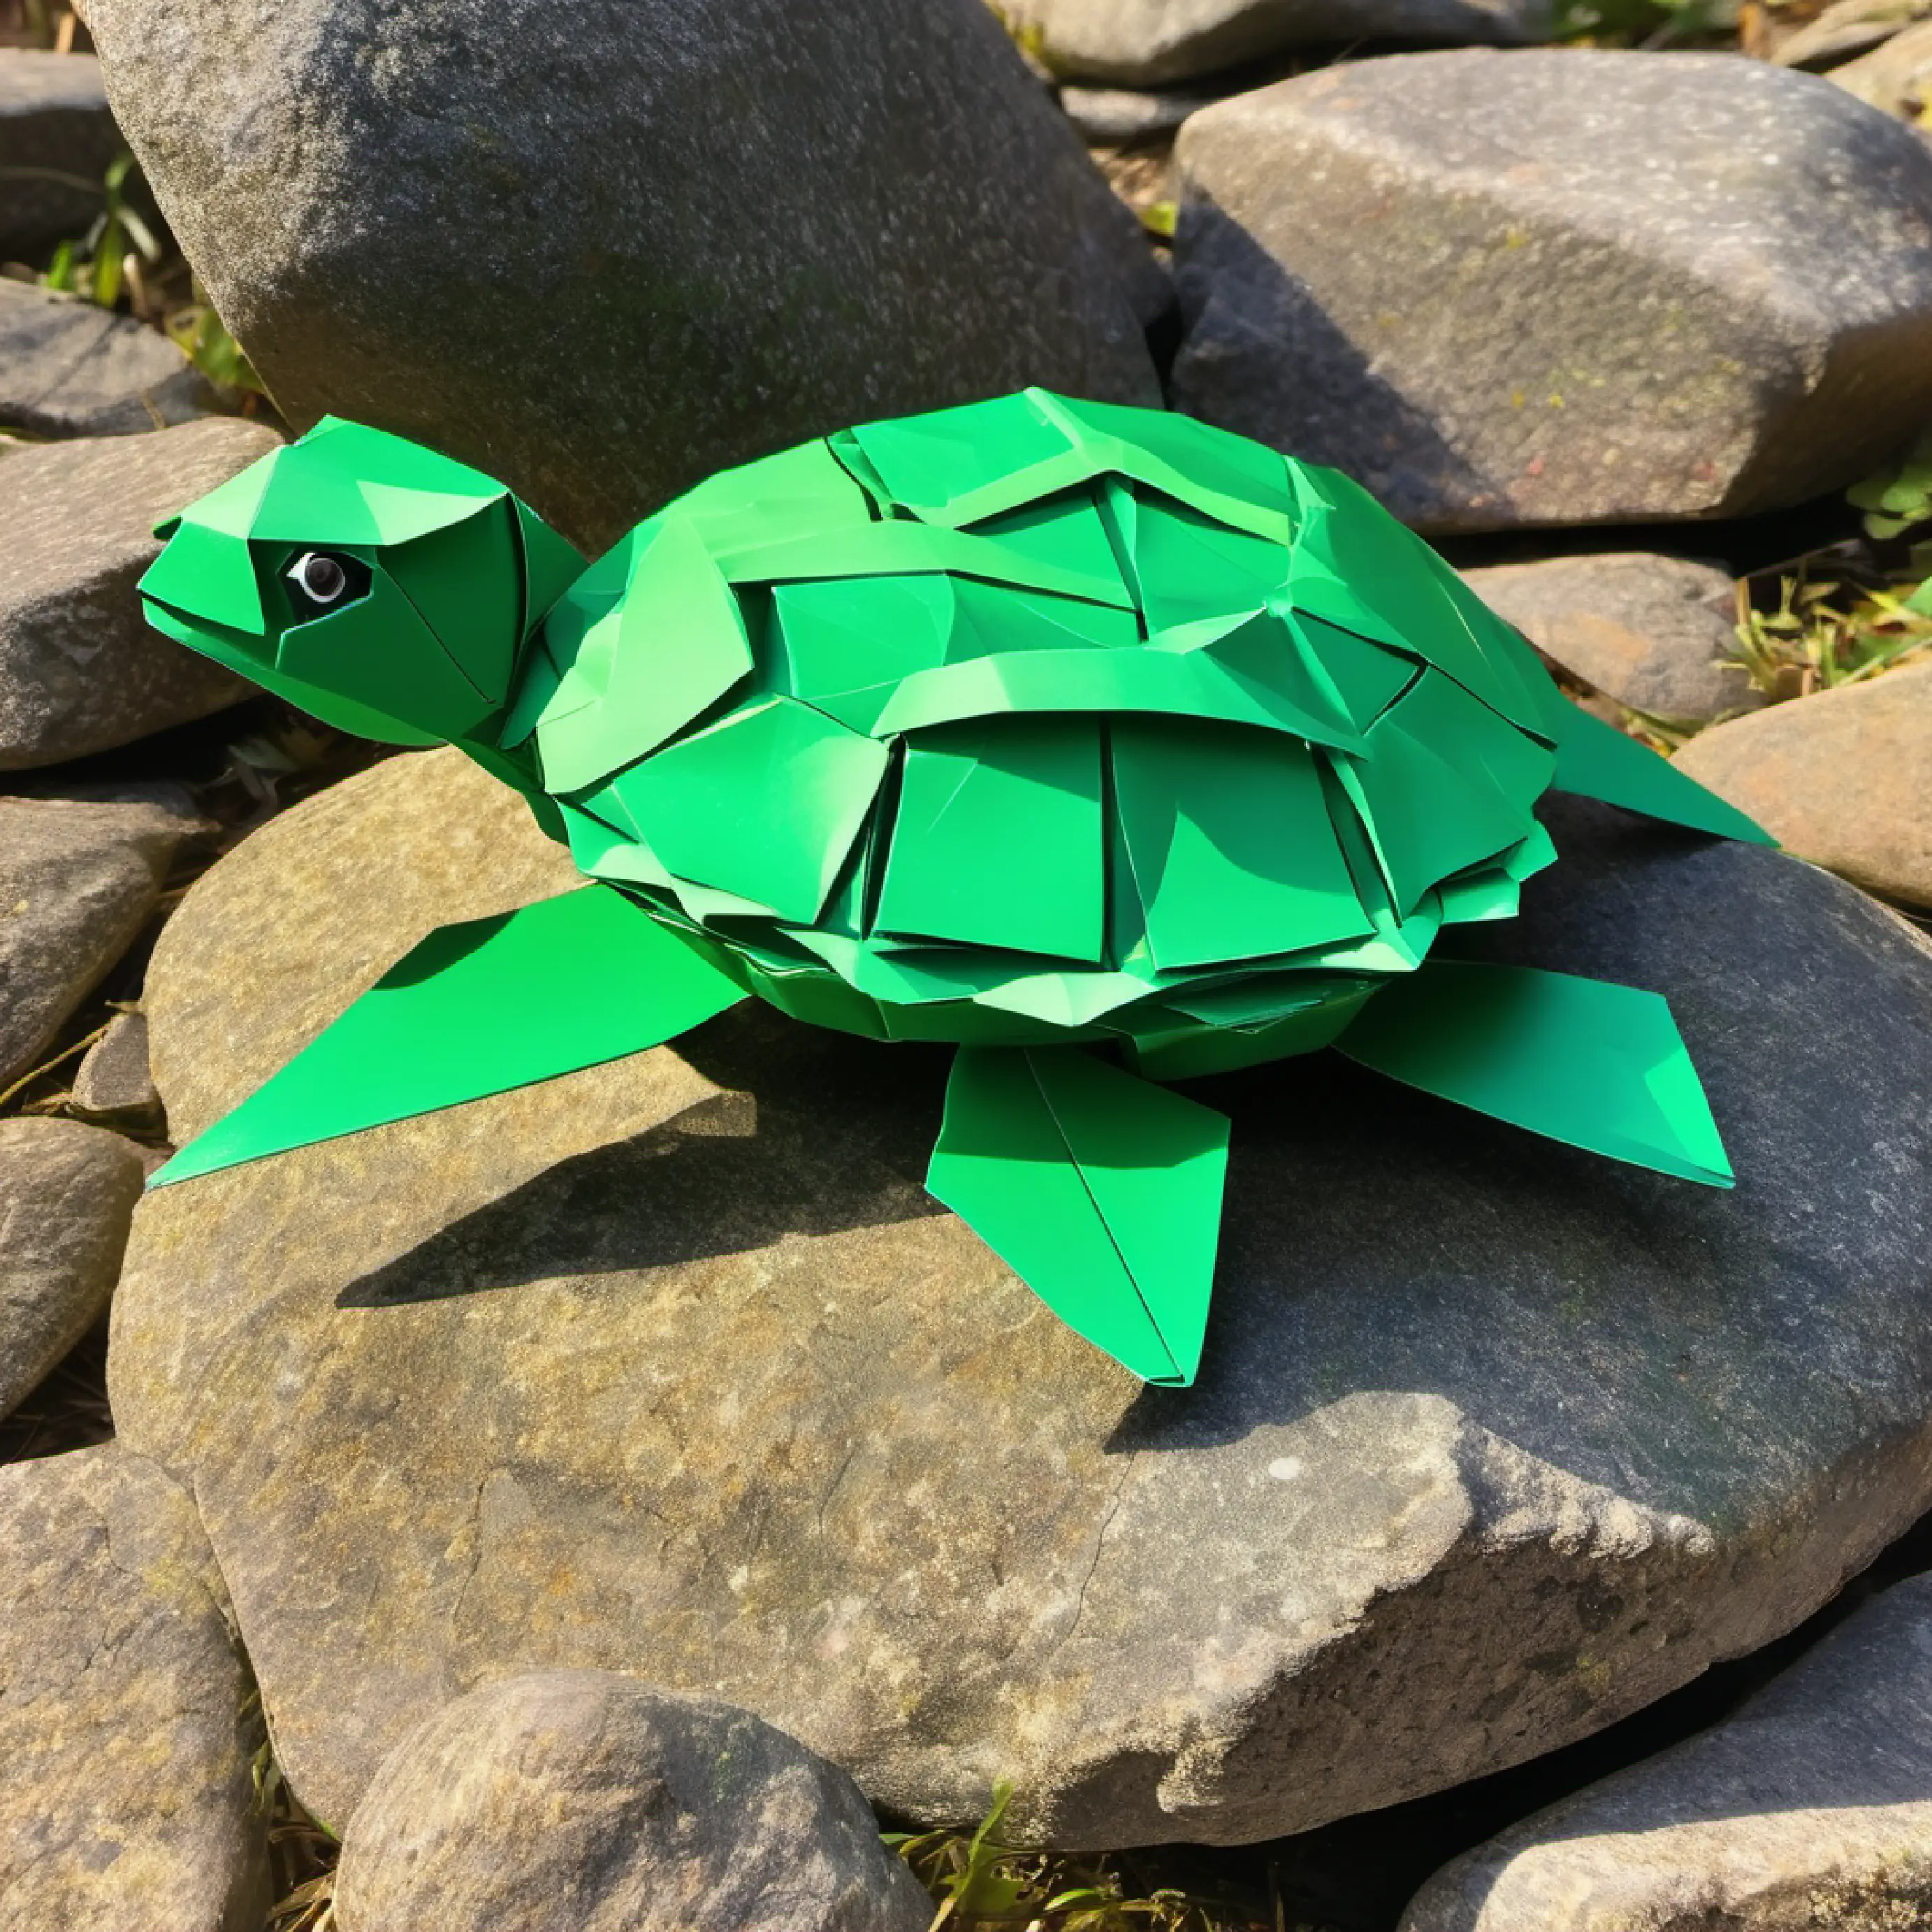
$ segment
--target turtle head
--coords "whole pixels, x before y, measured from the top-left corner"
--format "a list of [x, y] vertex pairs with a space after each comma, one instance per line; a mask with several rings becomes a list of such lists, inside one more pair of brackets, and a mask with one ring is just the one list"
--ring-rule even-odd
[[139, 585], [148, 620], [160, 630], [340, 728], [390, 742], [420, 745], [484, 735], [508, 700], [524, 642], [584, 566], [579, 554], [491, 477], [396, 436], [328, 418], [298, 441], [268, 454], [157, 529], [165, 547]]

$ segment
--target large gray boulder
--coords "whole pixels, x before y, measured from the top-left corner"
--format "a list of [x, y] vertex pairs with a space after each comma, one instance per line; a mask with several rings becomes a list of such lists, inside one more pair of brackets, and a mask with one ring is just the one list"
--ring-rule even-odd
[[186, 795], [176, 787], [129, 788], [115, 794], [0, 798], [0, 1086], [28, 1070], [69, 1015], [122, 955], [154, 910], [179, 842], [200, 824]]
[[1409, 1906], [1401, 1932], [1598, 1932], [1628, 1927], [1647, 1932], [1901, 1932], [1932, 1922], [1932, 1576], [1901, 1582], [1858, 1612], [1821, 1646], [1714, 1729], [1537, 1813], [1436, 1874]]
[[1384, 40], [1466, 43], [1544, 39], [1552, 30], [1553, 10], [1546, 0], [1016, 0], [1006, 9], [1011, 18], [1037, 31], [1040, 56], [1059, 74], [1138, 86], [1166, 83], [1306, 46]]
[[232, 419], [211, 419], [143, 436], [92, 439], [31, 449], [8, 466], [0, 488], [8, 540], [0, 552], [0, 771], [80, 758], [204, 715], [248, 694], [254, 687], [150, 629], [143, 617], [134, 584], [159, 550], [152, 527], [278, 446], [272, 430]]
[[0, 260], [23, 260], [54, 242], [81, 236], [103, 209], [103, 177], [124, 145], [110, 112], [97, 62], [92, 56], [0, 46]]
[[125, 435], [190, 422], [213, 409], [216, 399], [208, 384], [172, 342], [154, 328], [74, 297], [0, 278], [0, 430], [18, 430], [37, 438]]
[[301, 429], [329, 411], [418, 437], [498, 475], [580, 543], [601, 548], [646, 510], [711, 470], [857, 419], [970, 400], [1031, 382], [1124, 401], [1159, 400], [1135, 308], [1166, 298], [1148, 250], [981, 0], [591, 0], [563, 9], [543, 0], [430, 0], [400, 10], [382, 0], [196, 0], [158, 13], [143, 0], [94, 0], [88, 16], [117, 113], [184, 249], [290, 421]]
[[0, 1418], [7, 1415], [50, 1372], [106, 1310], [118, 1276], [133, 1210], [142, 1192], [145, 1172], [140, 1150], [118, 1135], [70, 1120], [0, 1119]]
[[1932, 908], [1932, 661], [1769, 708], [1702, 732], [1676, 755], [1683, 770], [1756, 818], [1789, 849], [1897, 900]]
[[1437, 530], [1747, 514], [1852, 482], [1932, 412], [1932, 148], [1823, 80], [1735, 56], [1582, 50], [1468, 50], [1338, 65], [1219, 103], [1185, 124], [1175, 152], [1184, 189], [1174, 255], [1186, 331], [1174, 378], [1178, 406], [1354, 475], [1406, 520]]
[[876, 1820], [850, 1778], [757, 1717], [714, 1700], [674, 1696], [610, 1672], [573, 1670], [512, 1677], [469, 1692], [429, 1717], [386, 1758], [346, 1827], [334, 1898], [341, 1932], [926, 1932], [934, 1905], [906, 1866], [882, 1844]]
[[228, 1601], [190, 1498], [149, 1463], [112, 1443], [0, 1470], [0, 1925], [25, 1932], [260, 1932], [269, 1901], [266, 1816], [255, 1806], [250, 1762], [260, 1738], [259, 1709], [228, 1622]]
[[[1202, 1379], [1188, 1392], [1146, 1389], [1059, 1324], [920, 1184], [940, 1113], [944, 1051], [872, 1046], [742, 1007], [670, 1048], [152, 1194], [140, 1209], [114, 1314], [110, 1385], [124, 1437], [191, 1484], [230, 1582], [292, 1784], [324, 1818], [346, 1819], [386, 1754], [451, 1694], [512, 1672], [592, 1666], [728, 1698], [851, 1772], [873, 1801], [921, 1820], [976, 1820], [996, 1776], [1017, 1781], [1014, 1831], [1077, 1846], [1262, 1839], [1518, 1762], [1588, 1732], [1795, 1624], [1932, 1500], [1932, 1361], [1922, 1345], [1932, 1217], [1932, 950], [1900, 920], [1836, 880], [1774, 853], [1648, 827], [1605, 808], [1552, 804], [1562, 863], [1532, 884], [1526, 917], [1479, 930], [1504, 955], [1668, 993], [1742, 1175], [1716, 1192], [1542, 1142], [1323, 1058], [1261, 1068], [1202, 1089], [1235, 1123], [1226, 1230]], [[146, 989], [157, 1078], [182, 1140], [238, 1101], [430, 926], [558, 890], [570, 875], [507, 793], [446, 752], [395, 759], [276, 818], [197, 883], [163, 932]]]

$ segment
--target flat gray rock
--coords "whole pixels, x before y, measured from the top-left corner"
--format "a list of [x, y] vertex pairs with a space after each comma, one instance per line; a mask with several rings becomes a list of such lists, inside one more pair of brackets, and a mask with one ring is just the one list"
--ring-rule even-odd
[[126, 950], [157, 902], [178, 842], [199, 824], [185, 794], [173, 786], [133, 787], [116, 794], [0, 798], [0, 1085], [30, 1069], [68, 1016]]
[[83, 1056], [76, 1071], [69, 1105], [74, 1112], [92, 1120], [134, 1127], [151, 1126], [160, 1122], [162, 1111], [149, 1065], [146, 1017], [139, 1012], [121, 1012], [110, 1022], [104, 1034]]
[[1039, 32], [1040, 56], [1051, 68], [1066, 76], [1143, 87], [1184, 80], [1304, 46], [1382, 40], [1466, 42], [1514, 41], [1547, 38], [1554, 16], [1547, 0], [1019, 0], [1007, 10]]
[[[976, 1820], [998, 1775], [1017, 1782], [1015, 1833], [1078, 1846], [1258, 1840], [1442, 1787], [1577, 1738], [1795, 1624], [1932, 1501], [1932, 1360], [1922, 1345], [1932, 1198], [1932, 950], [1892, 914], [1792, 860], [1558, 802], [1550, 816], [1564, 861], [1532, 884], [1524, 919], [1474, 930], [1508, 957], [1664, 990], [1672, 999], [1742, 1177], [1735, 1192], [1708, 1190], [1543, 1142], [1319, 1057], [1204, 1084], [1235, 1124], [1222, 1252], [1201, 1382], [1188, 1392], [1148, 1390], [1062, 1327], [920, 1184], [938, 1120], [945, 1052], [866, 1045], [744, 1006], [668, 1049], [151, 1194], [140, 1208], [115, 1310], [110, 1382], [124, 1437], [191, 1484], [224, 1566], [294, 1786], [326, 1818], [346, 1817], [388, 1753], [453, 1694], [512, 1672], [610, 1668], [749, 1708], [854, 1774], [872, 1801], [920, 1820]], [[278, 818], [197, 883], [162, 934], [146, 989], [158, 1081], [183, 1139], [240, 1099], [430, 926], [557, 890], [569, 875], [512, 799], [452, 753], [395, 759]]]
[[124, 146], [108, 106], [97, 62], [92, 56], [0, 46], [0, 260], [24, 260], [51, 244], [82, 234], [104, 208], [103, 177]]
[[607, 1671], [574, 1670], [513, 1677], [470, 1692], [430, 1717], [390, 1754], [348, 1823], [334, 1898], [341, 1932], [925, 1932], [934, 1909], [922, 1886], [881, 1842], [877, 1820], [850, 1778], [751, 1714], [713, 1700], [677, 1696]]
[[145, 1172], [140, 1151], [118, 1135], [70, 1120], [19, 1118], [0, 1120], [0, 1418], [7, 1414], [49, 1374], [106, 1310], [118, 1276], [133, 1210], [142, 1192]]
[[147, 1462], [114, 1444], [0, 1468], [0, 1924], [31, 1932], [260, 1932], [268, 1902], [265, 1818], [255, 1809], [250, 1771], [260, 1720], [250, 1715], [251, 1684], [228, 1627], [226, 1599], [190, 1498]]
[[1898, 901], [1932, 908], [1932, 662], [1909, 665], [1872, 680], [1816, 693], [1701, 732], [1676, 755], [1683, 770], [1755, 818], [1788, 849]]
[[1627, 552], [1558, 557], [1528, 563], [1476, 568], [1463, 572], [1466, 582], [1557, 668], [1624, 706], [1665, 719], [1705, 722], [1724, 715], [1756, 710], [1766, 702], [1741, 665], [1729, 662], [1737, 652], [1734, 580], [1715, 566], [1649, 553]]
[[1174, 259], [1186, 332], [1173, 378], [1178, 406], [1354, 475], [1406, 520], [1436, 531], [1748, 514], [1849, 484], [1895, 447], [1902, 428], [1932, 414], [1932, 147], [1822, 80], [1733, 55], [1566, 49], [1425, 53], [1332, 67], [1219, 103], [1186, 122], [1175, 150], [1184, 190]]
[[578, 542], [599, 550], [664, 499], [712, 471], [854, 421], [973, 400], [1030, 383], [1121, 401], [1159, 401], [1139, 323], [1168, 296], [1144, 240], [981, 0], [698, 0], [676, 7], [429, 0], [400, 10], [386, 0], [184, 0], [159, 17], [146, 0], [93, 0], [88, 18], [120, 120], [183, 246], [290, 422], [303, 429], [328, 411], [417, 437], [499, 476]]
[[1438, 1872], [1410, 1906], [1402, 1932], [1592, 1932], [1628, 1926], [1651, 1932], [1708, 1932], [1714, 1926], [1774, 1932], [1828, 1927], [1848, 1932], [1902, 1932], [1932, 1921], [1932, 1576], [1900, 1582], [1861, 1610], [1822, 1645], [1730, 1718], [1708, 1731], [1535, 1814]]
[[212, 390], [174, 344], [155, 329], [72, 297], [0, 278], [0, 426], [42, 438], [124, 435], [190, 422], [215, 407]]
[[85, 756], [208, 713], [250, 694], [254, 687], [150, 629], [142, 615], [135, 582], [160, 550], [152, 528], [278, 445], [273, 431], [234, 419], [212, 418], [149, 434], [98, 438], [34, 448], [7, 467], [0, 488], [9, 541], [0, 555], [0, 771], [39, 766]]

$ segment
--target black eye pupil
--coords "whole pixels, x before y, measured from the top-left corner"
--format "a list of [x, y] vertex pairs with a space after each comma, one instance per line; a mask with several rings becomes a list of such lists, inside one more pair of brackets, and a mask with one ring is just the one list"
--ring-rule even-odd
[[340, 565], [332, 558], [320, 555], [312, 555], [304, 559], [300, 569], [302, 587], [313, 597], [326, 602], [339, 595], [344, 586], [346, 578]]

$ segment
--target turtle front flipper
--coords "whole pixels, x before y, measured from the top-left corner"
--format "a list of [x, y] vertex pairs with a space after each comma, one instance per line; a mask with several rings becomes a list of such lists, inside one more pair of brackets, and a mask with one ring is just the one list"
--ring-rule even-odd
[[1349, 1057], [1403, 1082], [1562, 1142], [1707, 1185], [1729, 1187], [1734, 1177], [1697, 1075], [1664, 998], [1654, 992], [1526, 967], [1434, 960], [1379, 990], [1336, 1043]]
[[971, 1227], [1070, 1327], [1149, 1383], [1186, 1387], [1193, 1381], [1202, 1345], [1216, 1251], [1229, 1126], [1224, 1115], [1096, 1060], [1077, 1047], [967, 1048], [957, 1053], [948, 1088], [943, 1127], [927, 1176], [928, 1189]]
[[596, 884], [498, 916], [443, 926], [434, 931], [278, 1072], [156, 1172], [148, 1184], [158, 1186], [548, 1078], [663, 1043], [739, 1001], [744, 992], [619, 892]]

